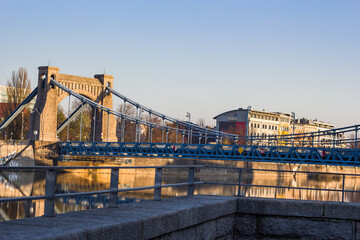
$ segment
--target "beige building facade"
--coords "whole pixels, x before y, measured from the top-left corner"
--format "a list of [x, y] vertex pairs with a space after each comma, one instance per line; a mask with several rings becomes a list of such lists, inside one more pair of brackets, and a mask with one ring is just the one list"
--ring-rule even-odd
[[[278, 136], [292, 134], [301, 134], [314, 132], [314, 136], [311, 140], [312, 141], [319, 144], [322, 143], [323, 145], [333, 139], [332, 135], [315, 134], [321, 131], [328, 131], [334, 129], [335, 125], [319, 121], [308, 120], [304, 118], [300, 119], [295, 119], [295, 123], [292, 115], [288, 113], [261, 111], [248, 108], [247, 109], [239, 108], [239, 109], [228, 111], [213, 117], [216, 121], [216, 129], [222, 131], [243, 136], [253, 136], [253, 139], [257, 139], [258, 142]], [[297, 138], [297, 145], [301, 145], [301, 142], [309, 142], [311, 137]], [[278, 143], [282, 145], [291, 145], [293, 140], [289, 139]], [[336, 134], [335, 139], [340, 141], [344, 136], [340, 134]]]

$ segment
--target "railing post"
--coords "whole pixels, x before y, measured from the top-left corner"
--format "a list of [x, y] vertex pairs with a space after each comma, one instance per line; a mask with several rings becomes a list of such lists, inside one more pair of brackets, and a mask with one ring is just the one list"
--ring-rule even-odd
[[30, 207], [31, 209], [32, 201], [30, 200], [26, 200], [28, 201], [24, 201], [24, 208], [25, 214], [25, 218], [27, 218], [31, 216], [30, 211]]
[[70, 108], [71, 98], [71, 94], [69, 94], [68, 111], [67, 127], [67, 141], [69, 141], [69, 130], [70, 116]]
[[176, 138], [175, 143], [178, 143], [178, 132], [179, 128], [178, 130], [178, 125], [177, 123], [176, 132]]
[[108, 143], [109, 129], [109, 111], [107, 111], [107, 118], [108, 116], [107, 123], [107, 140], [106, 140]]
[[[79, 140], [81, 143], [82, 137], [82, 124], [83, 112], [83, 108], [81, 108], [81, 115], [80, 119], [81, 117], [80, 126], [80, 133]], [[83, 102], [80, 103], [83, 105]]]
[[358, 160], [357, 146], [358, 132], [358, 125], [356, 125], [355, 128], [355, 147], [354, 145], [355, 152], [355, 156], [354, 154], [355, 158], [355, 162], [359, 161]]
[[96, 120], [97, 108], [95, 107], [93, 107], [94, 111], [93, 109], [94, 113], [93, 120], [94, 121], [93, 124], [93, 142], [95, 142], [95, 138], [96, 126]]
[[357, 146], [358, 132], [358, 127], [356, 124], [355, 129], [355, 144], [354, 149], [357, 150]]
[[163, 144], [164, 140], [164, 128], [163, 128], [165, 125], [165, 120], [163, 117], [162, 126], [162, 141], [161, 141]]
[[342, 202], [344, 202], [345, 187], [345, 174], [343, 174], [343, 179], [342, 194]]
[[190, 167], [188, 170], [188, 178], [187, 195], [189, 196], [193, 196], [194, 194], [194, 167]]
[[238, 194], [237, 194], [240, 198], [241, 194], [241, 183], [242, 173], [242, 169], [239, 169], [239, 173], [238, 186]]
[[47, 198], [45, 199], [44, 216], [49, 217], [53, 217], [55, 216], [54, 211], [54, 204], [55, 200], [54, 195], [55, 195], [56, 177], [56, 170], [54, 169], [47, 169], [46, 172], [45, 194], [45, 195]]
[[161, 200], [161, 193], [162, 177], [162, 168], [156, 168], [155, 171], [155, 181], [154, 196], [154, 200]]
[[135, 138], [134, 142], [138, 142], [137, 138], [138, 136], [138, 120], [136, 120], [135, 123]]
[[314, 145], [314, 135], [315, 134], [311, 133], [311, 146], [313, 149]]
[[110, 193], [110, 196], [109, 207], [117, 207], [118, 201], [118, 191], [119, 173], [119, 169], [117, 168], [112, 168], [111, 171], [110, 187], [110, 191], [111, 190], [117, 191], [115, 192]]

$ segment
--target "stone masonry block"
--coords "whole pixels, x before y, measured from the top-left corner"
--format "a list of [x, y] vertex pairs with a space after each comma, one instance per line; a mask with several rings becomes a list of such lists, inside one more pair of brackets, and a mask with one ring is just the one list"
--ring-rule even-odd
[[201, 239], [205, 240], [210, 239], [216, 239], [216, 220], [213, 220], [197, 225], [196, 230], [196, 239]]
[[234, 218], [234, 214], [226, 217], [223, 217], [216, 219], [215, 226], [216, 224], [216, 236], [217, 238], [225, 236], [232, 235], [233, 233], [233, 228], [235, 220]]
[[153, 238], [175, 231], [179, 229], [179, 216], [175, 211], [174, 213], [162, 215], [155, 217], [148, 218], [143, 220], [143, 239], [148, 239]]
[[217, 240], [233, 240], [234, 239], [233, 235], [226, 235], [228, 236], [224, 236], [216, 239]]
[[196, 227], [193, 227], [189, 228], [181, 230], [167, 234], [161, 236], [156, 238], [156, 240], [180, 240], [187, 239], [189, 240], [196, 239]]
[[250, 198], [239, 198], [238, 203], [238, 213], [251, 214], [269, 215], [278, 216], [285, 216], [308, 217], [323, 217], [323, 207], [324, 203], [313, 201], [286, 200], [282, 199], [272, 199]]
[[235, 217], [234, 230], [234, 234], [241, 236], [255, 236], [256, 234], [256, 216], [254, 215], [243, 215], [237, 214]]
[[356, 223], [355, 221], [355, 225], [356, 231], [355, 238], [356, 240], [360, 240], [360, 223], [358, 220]]
[[260, 219], [259, 228], [259, 234], [264, 236], [290, 238], [317, 239], [351, 239], [354, 235], [354, 227], [352, 223], [348, 221], [344, 221], [340, 220], [337, 221], [333, 220], [316, 220], [293, 218], [283, 218], [265, 217]]
[[343, 219], [356, 220], [360, 220], [360, 205], [357, 203], [347, 203], [329, 202], [325, 204], [324, 213], [324, 217], [326, 218]]
[[130, 240], [134, 240], [141, 239], [142, 237], [141, 221], [136, 222], [131, 222], [118, 224], [114, 224], [105, 226], [90, 230], [86, 231], [88, 232], [88, 240], [106, 239], [109, 240], [114, 239]]
[[218, 201], [211, 203], [211, 202], [203, 206], [196, 209], [198, 218], [198, 222], [204, 222], [209, 220], [228, 215], [233, 214], [236, 212], [237, 203], [235, 199], [233, 200], [222, 201]]

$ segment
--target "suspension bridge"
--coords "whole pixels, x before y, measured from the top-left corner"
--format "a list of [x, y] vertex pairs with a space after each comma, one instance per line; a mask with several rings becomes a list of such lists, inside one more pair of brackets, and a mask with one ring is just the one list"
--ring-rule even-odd
[[[0, 126], [0, 132], [29, 104], [32, 99], [37, 98], [30, 120], [29, 140], [49, 142], [57, 142], [57, 136], [62, 130], [67, 129], [67, 140], [60, 143], [60, 154], [66, 156], [104, 156], [113, 157], [117, 156], [140, 157], [181, 158], [219, 160], [275, 162], [285, 163], [360, 166], [358, 143], [358, 135], [359, 125], [351, 126], [323, 131], [285, 135], [257, 136], [246, 135], [242, 136], [200, 126], [188, 121], [179, 120], [156, 111], [129, 98], [113, 89], [113, 76], [102, 74], [95, 75], [93, 79], [59, 73], [59, 68], [47, 66], [39, 68], [38, 86], [30, 94]], [[80, 106], [70, 113], [70, 99], [67, 119], [57, 127], [57, 105], [67, 96], [77, 99], [81, 102]], [[83, 111], [86, 106], [90, 106], [93, 110], [91, 134], [91, 139], [83, 140], [81, 134], [83, 126], [82, 117]], [[80, 133], [78, 141], [69, 141], [69, 123], [80, 115], [81, 116]], [[126, 141], [125, 137], [127, 134], [126, 123], [131, 123], [135, 128], [133, 141]], [[118, 111], [113, 109], [113, 96], [123, 101], [122, 109]], [[136, 116], [125, 113], [128, 105], [136, 108]], [[120, 136], [116, 137], [116, 129], [119, 122]], [[340, 139], [334, 136], [346, 136]]]

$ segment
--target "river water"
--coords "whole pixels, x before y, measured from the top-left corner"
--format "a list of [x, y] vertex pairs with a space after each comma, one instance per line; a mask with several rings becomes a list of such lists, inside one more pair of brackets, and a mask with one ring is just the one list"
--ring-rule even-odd
[[[251, 170], [242, 170], [241, 184], [276, 186], [284, 188], [267, 187], [241, 186], [240, 196], [251, 197], [279, 198], [330, 201], [342, 201], [342, 193], [333, 191], [321, 191], [305, 189], [292, 189], [288, 187], [300, 187], [342, 190], [343, 186], [343, 176], [333, 175], [298, 173], [270, 172], [258, 171], [253, 169], [292, 170], [341, 173], [357, 173], [360, 169], [352, 167], [335, 167], [307, 165], [300, 165], [222, 161], [186, 160], [133, 158], [118, 158], [98, 161], [77, 161], [67, 160], [58, 162], [58, 166], [147, 166], [196, 164], [241, 167], [245, 167]], [[0, 171], [0, 198], [45, 195], [45, 171]], [[57, 173], [57, 182], [56, 189], [57, 193], [65, 193], [101, 190], [108, 190], [110, 186], [110, 170], [104, 169], [90, 170], [68, 170]], [[10, 220], [28, 217], [40, 216], [44, 215], [44, 200], [39, 200], [28, 202], [22, 202], [2, 203], [0, 209], [0, 221]], [[104, 195], [85, 197], [61, 198], [56, 200], [55, 209], [56, 214], [72, 211], [103, 207], [108, 205], [108, 196]], [[155, 184], [155, 169], [121, 169], [119, 173], [119, 188], [124, 189], [128, 188], [150, 186]], [[200, 181], [237, 184], [239, 179], [239, 171], [224, 169], [203, 168], [195, 171], [195, 181]], [[214, 185], [207, 184], [195, 186], [195, 194], [226, 195], [232, 196], [238, 194], [238, 186]], [[163, 169], [162, 184], [187, 182], [187, 169]], [[153, 199], [154, 190], [145, 190], [133, 192], [119, 193], [121, 203]], [[162, 198], [187, 195], [187, 187], [170, 187], [162, 189]], [[346, 176], [344, 189], [358, 191], [360, 187], [360, 178]], [[44, 164], [28, 157], [11, 161], [9, 165], [22, 166], [31, 166]], [[360, 195], [356, 193], [345, 193], [344, 202], [360, 202]]]

